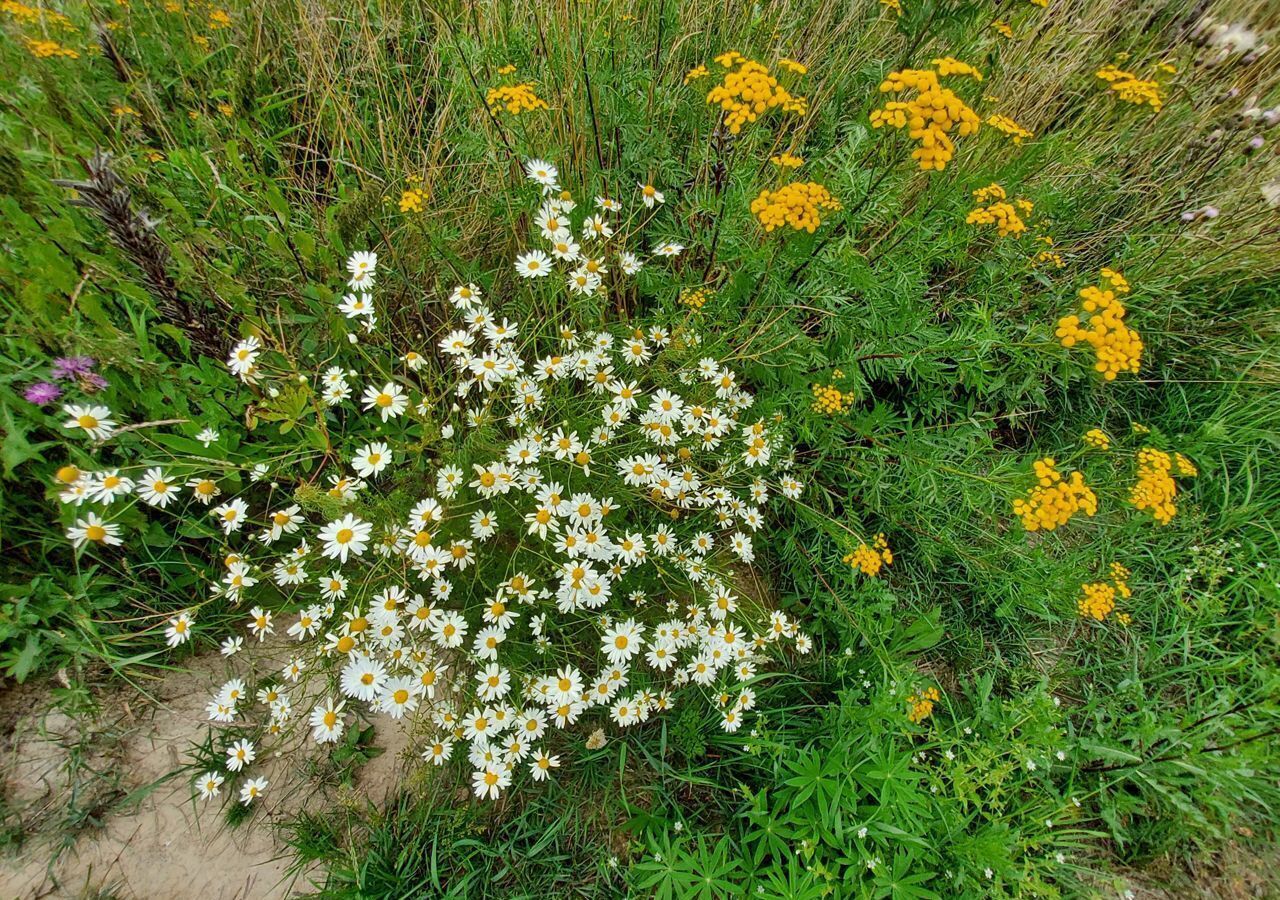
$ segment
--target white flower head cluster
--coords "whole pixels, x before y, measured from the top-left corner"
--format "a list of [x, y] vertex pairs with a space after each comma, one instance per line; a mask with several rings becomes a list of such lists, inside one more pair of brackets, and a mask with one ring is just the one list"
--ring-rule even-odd
[[[426, 759], [443, 765], [463, 743], [477, 796], [498, 797], [525, 768], [535, 782], [550, 777], [572, 735], [591, 733], [588, 748], [603, 745], [605, 734], [661, 715], [687, 694], [709, 704], [726, 732], [736, 732], [757, 702], [752, 680], [786, 646], [805, 653], [810, 640], [786, 614], [736, 590], [735, 572], [753, 562], [771, 501], [800, 496], [778, 414], [762, 418], [736, 373], [702, 351], [703, 341], [686, 323], [585, 331], [536, 323], [530, 328], [489, 307], [477, 284], [455, 287], [448, 299], [462, 322], [441, 337], [435, 363], [414, 352], [399, 354], [405, 375], [368, 377], [338, 365], [297, 381], [314, 385], [326, 408], [351, 407], [352, 382], [367, 384], [357, 412], [329, 429], [354, 435], [339, 462], [302, 480], [285, 499], [257, 465], [245, 494], [220, 503], [218, 479], [195, 471], [176, 476], [151, 467], [138, 486], [114, 472], [84, 481], [86, 494], [137, 490], [152, 507], [164, 510], [184, 483], [191, 491], [182, 502], [206, 507], [231, 547], [210, 599], [248, 608], [243, 633], [222, 641], [228, 659], [271, 638], [292, 648], [278, 676], [249, 684], [235, 677], [212, 693], [207, 716], [217, 726], [230, 726], [225, 773], [206, 771], [196, 785], [201, 794], [215, 797], [227, 778], [245, 778], [263, 742], [337, 743], [354, 714], [412, 720]], [[618, 246], [607, 217], [621, 204], [597, 197], [598, 214], [575, 217], [597, 256], [585, 254], [571, 232], [572, 199], [559, 188], [555, 167], [535, 159], [527, 172], [545, 188], [536, 223], [556, 259], [570, 266], [568, 292], [597, 291], [609, 258], [625, 273], [641, 264]], [[250, 385], [276, 376], [260, 368], [261, 343], [251, 338], [233, 347], [227, 366]], [[372, 304], [377, 259], [360, 252], [349, 261], [350, 285]], [[165, 635], [172, 647], [190, 640], [198, 617], [195, 608], [170, 619]], [[455, 401], [428, 401], [416, 379], [439, 383], [442, 365]], [[431, 463], [422, 435], [430, 425], [449, 443]], [[250, 803], [267, 785], [262, 778], [243, 781], [241, 802]], [[71, 539], [100, 542], [96, 518]], [[529, 274], [531, 254], [520, 254], [516, 270]], [[645, 192], [646, 207], [663, 202], [661, 192]]]

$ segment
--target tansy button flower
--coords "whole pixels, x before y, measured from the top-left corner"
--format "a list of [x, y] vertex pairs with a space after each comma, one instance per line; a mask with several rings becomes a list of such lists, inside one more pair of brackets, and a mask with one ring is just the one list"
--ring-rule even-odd
[[1160, 84], [1153, 80], [1142, 80], [1133, 73], [1120, 69], [1114, 65], [1109, 64], [1096, 71], [1096, 77], [1108, 83], [1108, 87], [1121, 101], [1137, 105], [1149, 105], [1153, 111], [1160, 111], [1164, 102]]
[[985, 123], [1012, 138], [1013, 144], [1020, 144], [1025, 139], [1030, 139], [1035, 135], [1016, 123], [1012, 118], [998, 114], [992, 114], [986, 118]]
[[1143, 447], [1137, 455], [1137, 481], [1131, 486], [1129, 503], [1139, 510], [1150, 510], [1155, 521], [1163, 525], [1168, 524], [1177, 513], [1176, 497], [1177, 485], [1174, 479], [1175, 463], [1178, 476], [1194, 477], [1198, 471], [1181, 453], [1174, 456], [1152, 447]]
[[489, 89], [486, 95], [486, 102], [491, 111], [504, 111], [514, 116], [541, 109], [549, 109], [548, 104], [536, 94], [532, 84], [522, 82], [521, 84], [501, 86]]
[[843, 558], [843, 562], [860, 571], [868, 577], [876, 577], [884, 565], [891, 565], [893, 561], [893, 554], [888, 545], [886, 536], [882, 533], [877, 535], [872, 545], [864, 543]]
[[1036, 461], [1033, 465], [1038, 484], [1029, 490], [1024, 498], [1016, 499], [1013, 503], [1013, 512], [1020, 517], [1026, 531], [1054, 530], [1067, 522], [1077, 511], [1092, 516], [1097, 512], [1097, 499], [1095, 494], [1084, 482], [1080, 472], [1073, 472], [1067, 480], [1057, 471], [1055, 459], [1049, 457]]
[[998, 197], [998, 201], [986, 206], [978, 206], [966, 216], [966, 224], [988, 225], [996, 227], [999, 237], [1012, 236], [1016, 238], [1026, 231], [1026, 225], [1018, 212], [1029, 213], [1034, 207], [1029, 201], [1020, 199], [1010, 203], [1005, 200], [1006, 195], [1004, 190], [999, 184], [993, 184], [973, 192], [976, 202], [981, 203], [993, 197]]
[[1095, 369], [1108, 381], [1114, 380], [1120, 372], [1138, 373], [1144, 347], [1139, 334], [1123, 322], [1127, 310], [1116, 294], [1128, 292], [1129, 286], [1120, 273], [1104, 268], [1103, 277], [1110, 285], [1110, 290], [1090, 285], [1080, 291], [1083, 309], [1088, 315], [1088, 321], [1082, 324], [1080, 316], [1070, 315], [1059, 320], [1056, 333], [1063, 346], [1069, 348], [1082, 341], [1093, 347], [1097, 358]]
[[1103, 451], [1109, 451], [1111, 444], [1111, 439], [1105, 432], [1100, 429], [1097, 428], [1087, 431], [1083, 438], [1084, 443], [1089, 447]]
[[981, 125], [977, 114], [949, 89], [942, 87], [938, 80], [938, 75], [967, 74], [981, 81], [981, 74], [971, 67], [949, 57], [935, 61], [940, 69], [906, 70], [891, 73], [879, 88], [884, 93], [916, 90], [919, 96], [907, 102], [891, 102], [871, 113], [871, 125], [877, 128], [887, 125], [897, 129], [907, 128], [910, 137], [921, 144], [912, 154], [922, 170], [942, 170], [954, 154], [955, 147], [951, 134], [966, 136], [976, 133]]
[[803, 116], [807, 111], [807, 101], [802, 97], [794, 96], [784, 88], [765, 66], [757, 62], [744, 59], [733, 51], [716, 58], [716, 62], [732, 70], [725, 74], [724, 81], [707, 94], [706, 103], [719, 105], [725, 114], [725, 124], [732, 134], [738, 134], [744, 125], [755, 121], [767, 111], [776, 108]]
[[914, 724], [919, 724], [931, 716], [936, 703], [940, 701], [941, 697], [940, 691], [935, 687], [929, 687], [918, 693], [914, 693], [907, 698], [908, 710], [908, 719]]
[[814, 233], [822, 221], [820, 212], [824, 210], [837, 211], [843, 207], [822, 185], [811, 182], [795, 182], [783, 186], [775, 191], [765, 190], [751, 203], [751, 211], [765, 228], [768, 233], [785, 224], [795, 229]]

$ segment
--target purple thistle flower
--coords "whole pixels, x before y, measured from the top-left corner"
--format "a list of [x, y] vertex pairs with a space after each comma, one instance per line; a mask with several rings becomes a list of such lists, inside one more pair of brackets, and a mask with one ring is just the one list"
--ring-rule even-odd
[[61, 388], [50, 382], [41, 381], [29, 385], [24, 392], [24, 399], [33, 404], [40, 406], [45, 406], [57, 400], [62, 394]]
[[67, 380], [76, 376], [90, 373], [95, 365], [95, 361], [92, 357], [84, 356], [74, 356], [54, 359], [51, 375], [56, 380]]

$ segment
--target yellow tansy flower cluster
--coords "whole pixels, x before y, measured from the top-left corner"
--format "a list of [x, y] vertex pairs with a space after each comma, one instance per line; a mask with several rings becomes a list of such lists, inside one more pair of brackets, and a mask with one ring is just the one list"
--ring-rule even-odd
[[27, 5], [16, 0], [0, 0], [0, 12], [12, 17], [21, 25], [35, 25], [43, 27], [55, 27], [70, 31], [74, 30], [75, 26], [65, 14], [54, 10], [38, 8]]
[[1011, 137], [1014, 144], [1020, 144], [1024, 139], [1028, 140], [1034, 137], [1033, 133], [1018, 125], [1012, 118], [998, 114], [991, 114], [986, 119], [984, 123]]
[[779, 67], [799, 75], [804, 75], [809, 71], [807, 66], [794, 60], [787, 58], [781, 58], [778, 62]]
[[80, 54], [75, 50], [64, 46], [52, 40], [25, 38], [24, 43], [29, 53], [36, 58], [51, 58], [58, 57], [63, 58], [78, 59]]
[[1198, 469], [1190, 460], [1181, 453], [1175, 452], [1174, 457], [1175, 468], [1179, 476], [1184, 477], [1196, 477], [1198, 474]]
[[884, 533], [879, 533], [871, 545], [862, 542], [858, 548], [845, 556], [842, 561], [869, 577], [876, 577], [884, 565], [891, 565], [893, 561], [893, 555]]
[[1005, 20], [995, 20], [991, 23], [990, 27], [1008, 39], [1014, 39], [1014, 33], [1011, 26]]
[[1083, 440], [1086, 445], [1092, 448], [1106, 452], [1111, 448], [1111, 439], [1105, 432], [1098, 428], [1094, 428], [1085, 433]]
[[513, 64], [505, 64], [497, 69], [496, 71], [499, 76], [503, 76], [513, 74], [518, 68]]
[[[1117, 596], [1126, 600], [1132, 596], [1132, 592], [1127, 583], [1131, 573], [1126, 567], [1114, 561], [1110, 566], [1110, 573], [1113, 584], [1105, 581], [1081, 584], [1082, 595], [1077, 602], [1077, 611], [1081, 617], [1091, 618], [1102, 622], [1115, 608]], [[1129, 618], [1126, 614], [1122, 620], [1124, 624], [1128, 624]]]
[[1058, 269], [1064, 268], [1065, 264], [1061, 256], [1055, 252], [1046, 250], [1038, 253], [1032, 258], [1032, 266], [1051, 265]]
[[486, 102], [491, 111], [504, 110], [513, 116], [541, 109], [549, 109], [548, 104], [536, 94], [532, 84], [522, 83], [513, 85], [506, 85], [489, 89], [486, 95]]
[[909, 706], [908, 719], [914, 724], [920, 724], [932, 715], [936, 703], [940, 701], [941, 697], [940, 691], [935, 687], [930, 687], [910, 696], [906, 699]]
[[706, 103], [719, 105], [725, 114], [725, 123], [731, 133], [738, 134], [744, 125], [755, 121], [767, 111], [776, 108], [803, 116], [807, 113], [807, 99], [792, 94], [777, 80], [763, 64], [744, 58], [734, 50], [716, 57], [716, 62], [727, 69], [723, 82], [711, 89], [706, 98]]
[[1030, 212], [1034, 206], [1028, 201], [1020, 199], [1012, 203], [1001, 200], [986, 206], [980, 206], [969, 213], [965, 223], [981, 225], [994, 225], [1000, 237], [1012, 236], [1019, 237], [1028, 228], [1018, 212]]
[[932, 59], [931, 64], [938, 75], [944, 77], [954, 75], [966, 76], [971, 77], [980, 82], [984, 79], [979, 70], [969, 64], [951, 57]]
[[1076, 513], [1081, 511], [1090, 516], [1095, 515], [1097, 508], [1097, 499], [1094, 493], [1084, 482], [1080, 471], [1072, 472], [1069, 479], [1064, 479], [1057, 469], [1055, 460], [1049, 456], [1033, 463], [1038, 484], [1028, 491], [1026, 497], [1013, 500], [1013, 513], [1020, 517], [1027, 531], [1054, 530], [1067, 522]]
[[705, 288], [682, 289], [679, 298], [679, 303], [693, 309], [701, 309], [713, 295], [712, 290]]
[[774, 156], [770, 158], [770, 162], [776, 166], [783, 168], [799, 168], [804, 162], [803, 158], [784, 151], [783, 153]]
[[403, 190], [399, 202], [399, 210], [403, 213], [420, 213], [424, 211], [427, 194], [426, 189], [419, 187], [410, 187]]
[[1114, 610], [1116, 591], [1108, 582], [1096, 582], [1081, 585], [1083, 595], [1077, 602], [1077, 609], [1080, 616], [1102, 621]]
[[[890, 74], [880, 86], [881, 93], [898, 92], [910, 89], [918, 92], [918, 97], [906, 102], [892, 101], [871, 113], [871, 125], [877, 128], [887, 125], [897, 129], [907, 128], [909, 136], [921, 144], [912, 154], [922, 170], [942, 170], [954, 155], [955, 147], [951, 134], [967, 136], [977, 132], [981, 123], [978, 115], [950, 90], [940, 85], [937, 72], [930, 69], [920, 70], [909, 69]], [[966, 64], [946, 58], [947, 69], [963, 75], [959, 67], [970, 69]], [[973, 70], [975, 77], [981, 77]]]
[[843, 207], [822, 185], [811, 182], [794, 182], [782, 186], [775, 191], [763, 190], [749, 208], [768, 232], [784, 225], [813, 234], [821, 223], [821, 210], [838, 211]]
[[993, 183], [985, 187], [974, 190], [972, 194], [975, 204], [985, 204], [995, 200], [1003, 200], [1007, 199], [1007, 195], [1002, 186], [997, 183]]
[[1090, 285], [1079, 292], [1084, 312], [1088, 315], [1087, 325], [1082, 325], [1080, 316], [1070, 315], [1059, 320], [1056, 333], [1063, 346], [1069, 348], [1082, 341], [1093, 347], [1097, 356], [1095, 368], [1107, 381], [1114, 380], [1120, 372], [1137, 373], [1140, 367], [1143, 347], [1139, 334], [1122, 322], [1127, 310], [1116, 295], [1129, 292], [1129, 286], [1120, 273], [1105, 268], [1102, 274], [1110, 289]]
[[1176, 503], [1177, 485], [1174, 479], [1175, 465], [1177, 475], [1183, 477], [1194, 477], [1198, 473], [1195, 466], [1180, 453], [1173, 456], [1163, 451], [1150, 447], [1143, 447], [1137, 455], [1137, 480], [1130, 490], [1129, 503], [1140, 510], [1150, 510], [1156, 522], [1167, 525], [1177, 513]]
[[855, 400], [854, 394], [850, 392], [843, 392], [834, 384], [821, 385], [814, 384], [810, 387], [813, 395], [812, 411], [824, 415], [834, 416], [843, 414], [848, 412]]
[[684, 77], [684, 84], [687, 85], [694, 81], [710, 76], [710, 70], [704, 64], [701, 64], [688, 71]]
[[1159, 111], [1164, 103], [1160, 84], [1153, 80], [1140, 79], [1133, 73], [1120, 69], [1111, 63], [1096, 71], [1096, 77], [1108, 83], [1109, 90], [1115, 93], [1120, 100], [1137, 105], [1149, 105], [1155, 111]]

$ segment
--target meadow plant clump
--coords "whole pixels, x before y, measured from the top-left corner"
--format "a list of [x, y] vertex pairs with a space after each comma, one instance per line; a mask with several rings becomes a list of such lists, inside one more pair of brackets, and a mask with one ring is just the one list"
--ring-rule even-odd
[[[287, 662], [270, 677], [233, 677], [211, 694], [208, 717], [223, 728], [227, 772], [208, 771], [196, 783], [202, 795], [215, 796], [229, 776], [243, 779], [241, 801], [251, 803], [268, 785], [251, 777], [251, 763], [269, 748], [341, 739], [355, 704], [370, 713], [413, 719], [424, 757], [442, 765], [462, 740], [477, 796], [497, 798], [524, 769], [537, 781], [558, 767], [570, 734], [627, 728], [689, 701], [709, 704], [726, 732], [738, 731], [755, 704], [754, 677], [790, 652], [807, 653], [810, 643], [797, 622], [736, 590], [734, 569], [754, 562], [756, 541], [769, 532], [769, 508], [800, 496], [782, 412], [764, 412], [733, 370], [708, 354], [691, 314], [676, 322], [579, 332], [560, 321], [513, 322], [476, 284], [459, 285], [448, 298], [459, 319], [437, 342], [455, 384], [444, 396], [432, 396], [418, 376], [428, 362], [418, 348], [362, 345], [378, 328], [377, 256], [361, 251], [348, 260], [350, 279], [339, 310], [357, 329], [328, 355], [333, 361], [359, 357], [362, 370], [335, 363], [320, 371], [300, 371], [255, 335], [236, 343], [226, 360], [229, 370], [265, 400], [292, 391], [330, 410], [334, 446], [307, 479], [267, 465], [251, 474], [258, 486], [229, 498], [198, 458], [77, 473], [62, 493], [65, 504], [145, 504], [155, 513], [212, 517], [227, 540], [222, 574], [207, 599], [167, 621], [170, 646], [192, 640], [207, 603], [226, 603], [242, 610], [243, 633], [227, 635], [226, 652], [250, 654], [273, 634], [291, 642]], [[582, 207], [560, 186], [555, 165], [535, 158], [523, 168], [542, 196], [534, 217], [537, 247], [515, 256], [502, 292], [526, 287], [566, 297], [591, 297], [680, 251], [680, 244], [659, 240], [643, 255], [625, 249], [630, 226], [620, 201], [602, 196]], [[67, 405], [67, 427], [100, 444], [117, 427], [106, 407]], [[67, 531], [75, 546], [122, 544], [120, 528], [90, 511]], [[423, 469], [424, 433], [439, 428], [433, 464]], [[653, 207], [663, 194], [641, 184], [635, 206]]]

